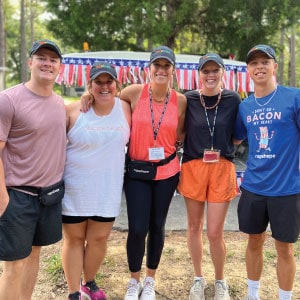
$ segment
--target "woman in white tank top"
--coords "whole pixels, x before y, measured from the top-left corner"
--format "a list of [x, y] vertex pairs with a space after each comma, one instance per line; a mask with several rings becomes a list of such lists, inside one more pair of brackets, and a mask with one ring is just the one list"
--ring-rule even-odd
[[92, 299], [106, 299], [105, 293], [95, 284], [95, 276], [105, 257], [107, 245], [107, 241], [115, 219], [119, 214], [122, 195], [123, 180], [125, 157], [125, 147], [129, 140], [131, 117], [131, 110], [129, 104], [116, 97], [119, 85], [116, 72], [112, 64], [104, 62], [97, 62], [91, 67], [88, 91], [94, 98], [92, 106], [88, 113], [80, 113], [80, 101], [67, 105], [67, 135], [68, 139], [67, 154], [64, 177], [66, 190], [62, 205], [64, 242], [62, 252], [62, 260], [68, 287], [69, 299], [80, 299], [80, 295]]

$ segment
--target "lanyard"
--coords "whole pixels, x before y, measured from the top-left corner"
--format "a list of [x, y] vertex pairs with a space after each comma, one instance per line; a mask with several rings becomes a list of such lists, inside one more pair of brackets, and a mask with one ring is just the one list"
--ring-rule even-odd
[[164, 103], [164, 106], [157, 125], [155, 129], [154, 115], [153, 108], [152, 90], [150, 89], [149, 89], [150, 107], [152, 122], [153, 133], [154, 141], [154, 145], [156, 142], [156, 140], [161, 123], [167, 107], [170, 97], [170, 91], [169, 89]]
[[213, 150], [213, 144], [214, 138], [213, 140], [214, 134], [215, 126], [217, 114], [218, 108], [218, 106], [216, 106], [215, 111], [213, 122], [213, 123], [212, 127], [211, 127], [208, 116], [206, 107], [205, 106], [205, 110], [206, 120], [209, 128], [211, 139], [211, 150]]
[[[220, 102], [221, 98], [221, 90], [218, 96], [218, 100], [217, 100], [216, 104], [211, 107], [206, 107], [204, 99], [202, 94], [200, 90], [199, 92], [200, 96], [200, 101], [203, 107], [204, 107], [206, 119], [208, 126], [211, 138], [211, 149], [213, 150], [214, 133], [215, 129], [216, 119], [218, 111], [218, 106]], [[208, 118], [207, 109], [212, 109], [215, 108], [215, 110], [213, 122], [212, 127]]]

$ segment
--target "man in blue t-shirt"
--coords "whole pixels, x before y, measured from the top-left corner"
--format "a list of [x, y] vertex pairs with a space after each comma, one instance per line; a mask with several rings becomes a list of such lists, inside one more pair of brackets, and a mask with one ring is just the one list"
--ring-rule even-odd
[[259, 299], [259, 293], [260, 279], [263, 267], [263, 248], [267, 226], [269, 225], [274, 239], [277, 252], [277, 275], [279, 287], [279, 300], [292, 299], [292, 291], [296, 270], [296, 265], [294, 255], [294, 244], [298, 239], [300, 227], [300, 164], [299, 160], [300, 142], [300, 89], [293, 88], [277, 85], [274, 79], [277, 66], [275, 52], [272, 47], [265, 45], [257, 45], [248, 52], [246, 60], [248, 71], [253, 82], [255, 92], [240, 104], [235, 129], [235, 139], [237, 144], [248, 137], [249, 153], [244, 179], [241, 186], [242, 192], [238, 207], [239, 227], [242, 232], [249, 234], [246, 252], [246, 260], [248, 291], [247, 299], [255, 300]]

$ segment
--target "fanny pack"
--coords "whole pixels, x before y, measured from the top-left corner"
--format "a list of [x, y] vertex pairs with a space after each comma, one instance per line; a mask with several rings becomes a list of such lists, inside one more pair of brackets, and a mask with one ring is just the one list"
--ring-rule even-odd
[[168, 163], [173, 159], [176, 157], [176, 151], [168, 157], [158, 162], [154, 162], [135, 160], [128, 160], [127, 165], [126, 171], [128, 176], [133, 179], [146, 180], [151, 180], [155, 178], [157, 171], [157, 167], [160, 166], [164, 165]]
[[60, 181], [52, 185], [45, 187], [41, 188], [28, 186], [17, 186], [15, 187], [16, 189], [26, 191], [38, 195], [40, 203], [44, 205], [45, 206], [49, 206], [60, 203], [61, 202], [64, 196], [65, 188], [64, 182], [65, 181], [61, 180]]

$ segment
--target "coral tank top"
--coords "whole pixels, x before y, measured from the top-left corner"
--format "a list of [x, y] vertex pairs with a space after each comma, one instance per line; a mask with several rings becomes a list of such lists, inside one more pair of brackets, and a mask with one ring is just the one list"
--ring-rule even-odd
[[[140, 98], [132, 114], [132, 124], [129, 149], [129, 154], [131, 159], [149, 161], [149, 148], [154, 147], [154, 136], [150, 106], [149, 88], [149, 84], [145, 84], [142, 91]], [[171, 89], [170, 94], [170, 98], [168, 103], [160, 125], [156, 139], [156, 147], [163, 147], [165, 158], [171, 155], [176, 150], [175, 145], [177, 136], [178, 114], [178, 110], [177, 95], [175, 90]], [[164, 166], [158, 166], [155, 180], [166, 179], [178, 173], [180, 169], [179, 161], [177, 157], [176, 157]], [[154, 123], [156, 129], [164, 107], [164, 103], [159, 103], [152, 101], [153, 107]]]

